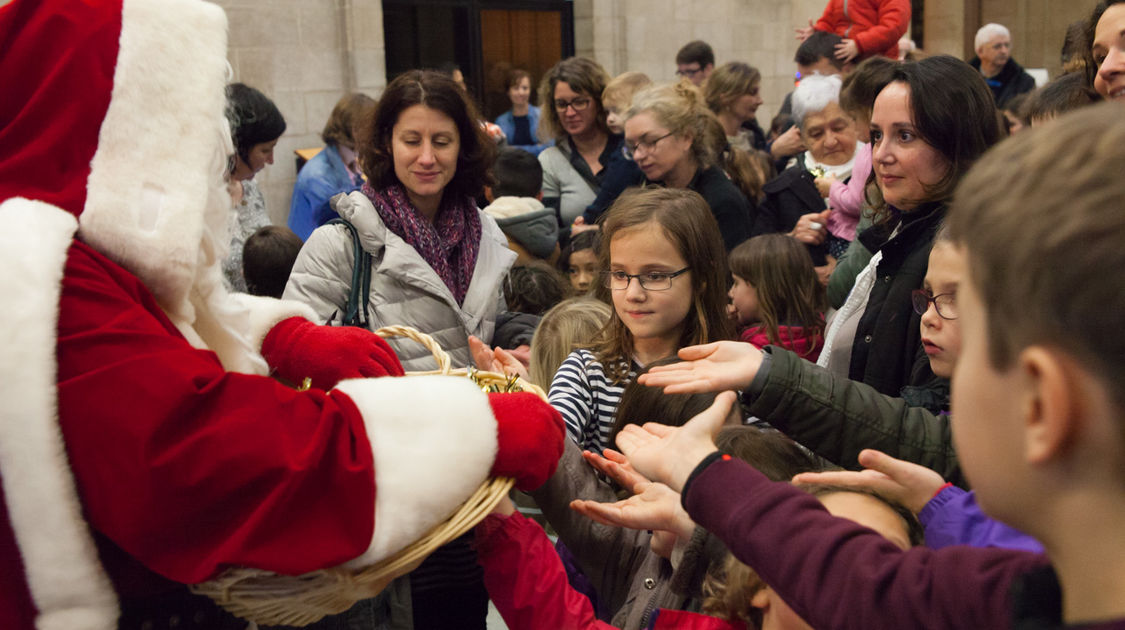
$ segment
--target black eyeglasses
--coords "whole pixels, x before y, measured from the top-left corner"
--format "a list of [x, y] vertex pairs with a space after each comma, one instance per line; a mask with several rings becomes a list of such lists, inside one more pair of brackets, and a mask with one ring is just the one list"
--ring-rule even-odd
[[646, 154], [652, 152], [655, 148], [658, 142], [675, 134], [670, 132], [653, 140], [646, 140], [642, 139], [631, 145], [625, 143], [622, 149], [624, 156], [630, 160], [635, 160], [637, 150], [644, 150]]
[[554, 106], [559, 113], [564, 112], [568, 107], [573, 108], [575, 112], [581, 112], [588, 108], [592, 101], [592, 99], [588, 97], [577, 97], [569, 101], [559, 99], [554, 101]]
[[677, 271], [671, 272], [649, 272], [638, 274], [629, 274], [622, 271], [605, 271], [601, 272], [604, 287], [614, 290], [623, 290], [627, 289], [632, 279], [636, 277], [642, 289], [653, 291], [660, 291], [670, 289], [672, 285], [672, 279], [689, 271], [691, 267], [686, 267]]
[[703, 71], [703, 68], [699, 68], [691, 69], [678, 69], [675, 74], [678, 76], [691, 78]]
[[935, 296], [924, 290], [914, 290], [911, 294], [912, 305], [915, 312], [920, 315], [924, 315], [932, 302], [939, 317], [946, 320], [956, 320], [958, 316], [956, 308], [956, 293], [950, 293], [940, 294]]

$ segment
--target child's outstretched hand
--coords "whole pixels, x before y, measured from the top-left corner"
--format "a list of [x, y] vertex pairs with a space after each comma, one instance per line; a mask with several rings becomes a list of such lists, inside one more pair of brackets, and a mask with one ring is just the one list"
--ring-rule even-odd
[[617, 482], [623, 487], [635, 494], [641, 492], [637, 487], [650, 482], [647, 478], [635, 471], [623, 454], [612, 449], [607, 448], [603, 450], [604, 457], [589, 451], [582, 451], [583, 458], [593, 467]]
[[920, 465], [894, 458], [878, 450], [864, 449], [858, 456], [858, 462], [866, 468], [862, 471], [838, 471], [815, 473], [802, 473], [792, 478], [795, 484], [822, 484], [870, 490], [888, 499], [898, 502], [915, 513], [920, 512], [925, 506], [946, 483], [937, 472]]
[[475, 336], [469, 336], [468, 339], [470, 351], [477, 369], [500, 374], [515, 374], [525, 379], [529, 378], [526, 366], [512, 353], [499, 347], [491, 349]]
[[814, 22], [810, 17], [807, 27], [796, 27], [795, 30], [797, 40], [803, 42], [814, 32]]
[[679, 494], [662, 483], [644, 482], [637, 486], [638, 492], [627, 499], [613, 503], [603, 503], [587, 500], [573, 500], [570, 505], [572, 509], [597, 522], [607, 525], [640, 530], [662, 530], [671, 532], [681, 539], [686, 540], [692, 536], [695, 525], [681, 505]]
[[718, 392], [729, 390], [740, 391], [748, 387], [756, 375], [762, 361], [762, 352], [749, 343], [732, 341], [722, 341], [680, 349], [678, 355], [682, 362], [654, 367], [637, 379], [643, 385], [662, 388], [668, 394]]
[[707, 456], [716, 451], [714, 437], [722, 427], [737, 398], [733, 392], [723, 392], [718, 395], [710, 407], [697, 415], [680, 428], [654, 423], [625, 426], [616, 438], [618, 447], [638, 473], [667, 485], [676, 492], [680, 492], [694, 468]]

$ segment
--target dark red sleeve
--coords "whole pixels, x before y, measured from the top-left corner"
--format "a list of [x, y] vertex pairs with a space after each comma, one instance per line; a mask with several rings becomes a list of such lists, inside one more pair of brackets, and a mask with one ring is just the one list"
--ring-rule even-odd
[[849, 520], [830, 516], [817, 499], [788, 484], [771, 482], [744, 461], [719, 459], [696, 474], [684, 497], [685, 507], [696, 522], [722, 539], [737, 558], [751, 567], [812, 627], [863, 630], [933, 627], [951, 629], [1001, 628], [1010, 626], [1009, 586], [1018, 575], [1047, 563], [1042, 555], [1007, 550], [958, 547], [934, 551], [919, 547], [904, 552], [875, 532]]
[[478, 560], [484, 570], [484, 581], [490, 597], [510, 630], [540, 630], [548, 628], [575, 630], [613, 630], [611, 625], [597, 620], [589, 599], [571, 587], [561, 560], [540, 526], [517, 512], [509, 516], [489, 515], [476, 529]]
[[227, 372], [212, 352], [192, 348], [167, 319], [141, 281], [80, 242], [70, 248], [63, 281], [58, 332], [58, 391], [60, 423], [80, 498], [92, 527], [149, 568], [180, 583], [204, 581], [226, 565], [243, 565], [287, 573], [300, 573], [345, 562], [363, 553], [371, 541], [374, 524], [374, 474], [372, 456], [361, 416], [347, 397], [316, 391], [298, 393], [268, 378]]

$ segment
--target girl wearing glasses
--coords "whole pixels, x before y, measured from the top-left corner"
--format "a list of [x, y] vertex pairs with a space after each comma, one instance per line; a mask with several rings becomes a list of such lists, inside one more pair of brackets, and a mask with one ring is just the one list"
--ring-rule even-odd
[[702, 197], [691, 191], [658, 188], [630, 191], [622, 195], [608, 211], [602, 228], [604, 241], [599, 254], [602, 270], [600, 281], [610, 290], [615, 313], [587, 349], [574, 350], [558, 369], [550, 388], [549, 401], [563, 416], [569, 437], [583, 448], [598, 453], [612, 445], [608, 439], [622, 391], [638, 370], [661, 358], [674, 356], [683, 346], [733, 338], [732, 323], [725, 317], [727, 268], [719, 229]]
[[625, 154], [640, 167], [646, 181], [668, 187], [693, 190], [702, 196], [719, 226], [727, 252], [749, 237], [753, 221], [750, 202], [717, 164], [717, 156], [708, 135], [708, 124], [714, 116], [707, 107], [697, 89], [686, 83], [675, 85], [662, 85], [650, 87], [636, 94], [625, 121]]
[[606, 122], [606, 113], [601, 102], [601, 96], [609, 80], [607, 72], [594, 61], [580, 57], [572, 57], [559, 62], [543, 76], [538, 92], [546, 100], [539, 123], [539, 137], [545, 140], [554, 139], [555, 145], [538, 154], [543, 170], [543, 205], [557, 209], [560, 226], [570, 226], [595, 199], [601, 187], [608, 165], [621, 158], [621, 136], [610, 132]]

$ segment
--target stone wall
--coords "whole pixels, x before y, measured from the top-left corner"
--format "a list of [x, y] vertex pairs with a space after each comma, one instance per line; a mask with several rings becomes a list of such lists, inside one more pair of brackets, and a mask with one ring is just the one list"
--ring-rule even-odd
[[271, 219], [283, 226], [287, 219], [292, 188], [296, 175], [294, 149], [321, 146], [319, 134], [337, 100], [347, 92], [357, 90], [377, 98], [386, 83], [383, 41], [382, 9], [380, 0], [216, 0], [227, 12], [230, 28], [228, 57], [232, 67], [234, 81], [241, 81], [261, 90], [273, 99], [286, 119], [287, 127], [275, 150], [275, 162], [255, 176], [264, 194]]
[[[319, 132], [338, 97], [353, 89], [378, 97], [386, 82], [381, 0], [214, 0], [226, 9], [230, 22], [230, 59], [234, 79], [257, 87], [273, 98], [286, 118], [289, 127], [277, 146], [274, 163], [257, 175], [274, 222], [285, 223], [295, 172], [294, 149], [320, 145]], [[761, 70], [764, 102], [757, 119], [765, 127], [793, 85], [795, 40], [792, 29], [820, 16], [827, 0], [574, 0], [575, 45], [577, 54], [593, 57], [613, 76], [626, 70], [640, 70], [659, 81], [675, 80], [674, 53], [686, 42], [702, 38], [714, 47], [718, 64], [736, 59], [747, 62]], [[1055, 77], [1064, 29], [1069, 22], [1087, 17], [1088, 3], [1067, 3], [1050, 0], [929, 0], [925, 10], [926, 50], [970, 58], [973, 34], [980, 25], [993, 20], [1007, 25], [1013, 32], [1015, 58], [1028, 67], [1047, 67]]]
[[762, 94], [765, 101], [758, 114], [758, 121], [766, 127], [788, 92], [792, 90], [795, 66], [792, 60], [797, 45], [792, 28], [819, 17], [824, 7], [823, 0], [574, 0], [576, 54], [592, 57], [604, 65], [611, 76], [629, 70], [643, 71], [656, 81], [676, 80], [674, 56], [683, 44], [696, 39], [707, 41], [715, 51], [717, 64], [735, 60], [748, 62], [762, 72]]

